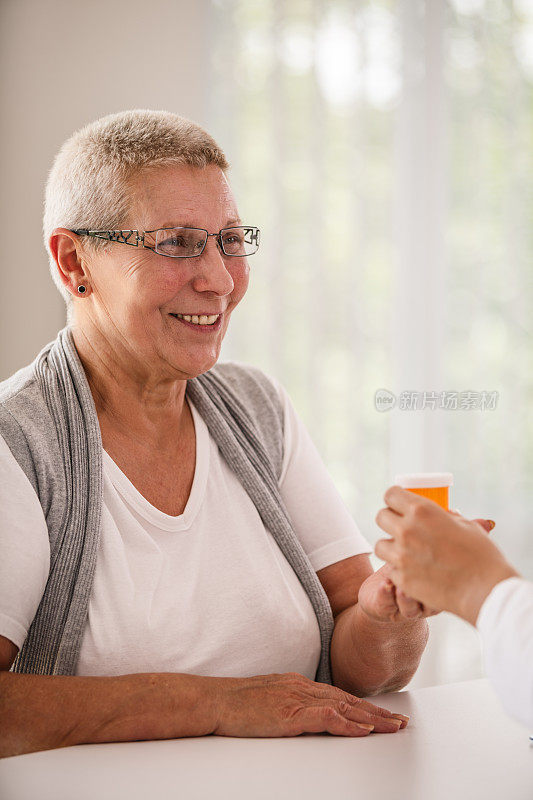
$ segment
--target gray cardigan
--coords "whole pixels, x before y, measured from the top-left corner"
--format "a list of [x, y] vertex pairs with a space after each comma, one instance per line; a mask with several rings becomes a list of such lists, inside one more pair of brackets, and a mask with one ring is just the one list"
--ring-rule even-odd
[[[96, 564], [103, 501], [102, 442], [97, 414], [89, 385], [73, 340], [71, 326], [66, 326], [36, 357], [34, 361], [0, 384], [0, 432], [38, 495], [47, 523], [51, 549], [50, 570], [44, 593], [25, 640], [11, 669], [16, 672], [75, 675]], [[315, 610], [321, 634], [321, 654], [316, 680], [331, 684], [329, 651], [334, 622], [329, 601], [293, 529], [277, 485], [283, 458], [283, 415], [276, 389], [260, 369], [236, 362], [222, 362], [187, 382], [186, 392], [202, 416], [221, 453], [256, 506], [262, 520], [297, 575]]]

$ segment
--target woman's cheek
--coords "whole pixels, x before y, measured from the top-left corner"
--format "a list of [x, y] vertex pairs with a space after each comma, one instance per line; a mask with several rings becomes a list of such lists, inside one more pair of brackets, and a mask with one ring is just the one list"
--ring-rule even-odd
[[234, 284], [234, 292], [232, 293], [235, 299], [235, 302], [239, 302], [245, 294], [247, 290], [249, 282], [250, 268], [247, 259], [243, 258], [231, 271]]

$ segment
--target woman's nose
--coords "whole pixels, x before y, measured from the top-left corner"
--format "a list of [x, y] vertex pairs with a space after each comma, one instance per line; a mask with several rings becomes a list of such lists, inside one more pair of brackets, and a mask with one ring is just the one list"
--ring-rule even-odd
[[[196, 266], [194, 277], [195, 288], [199, 291], [205, 291], [209, 290], [215, 292], [220, 295], [230, 294], [234, 288], [234, 283], [231, 275], [227, 268], [227, 260], [221, 252], [216, 236], [209, 236], [202, 255], [194, 260]], [[202, 284], [201, 289], [198, 284]]]

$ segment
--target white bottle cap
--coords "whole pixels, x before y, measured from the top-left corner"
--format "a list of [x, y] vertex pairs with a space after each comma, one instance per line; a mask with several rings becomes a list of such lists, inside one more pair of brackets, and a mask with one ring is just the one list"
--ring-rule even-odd
[[412, 488], [433, 488], [451, 486], [453, 485], [453, 474], [448, 472], [440, 473], [415, 473], [397, 474], [394, 478], [393, 484], [407, 489]]

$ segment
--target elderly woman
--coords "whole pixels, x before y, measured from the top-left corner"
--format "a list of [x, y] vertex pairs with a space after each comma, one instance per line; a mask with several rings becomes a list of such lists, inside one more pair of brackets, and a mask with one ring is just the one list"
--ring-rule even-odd
[[236, 362], [216, 363], [232, 312], [247, 292], [250, 258], [259, 247], [259, 229], [242, 221], [226, 175], [228, 164], [216, 142], [198, 125], [170, 113], [137, 110], [104, 117], [75, 133], [62, 147], [49, 174], [43, 227], [53, 278], [68, 305], [68, 325], [28, 365], [0, 384], [0, 709], [1, 753], [9, 755], [82, 743], [197, 736], [212, 733], [235, 736], [289, 736], [322, 731], [350, 737], [397, 731], [408, 719], [359, 698], [403, 687], [414, 674], [427, 640], [427, 609], [394, 589], [385, 569], [374, 572], [367, 556], [371, 549], [347, 511], [284, 388], [258, 368]]

